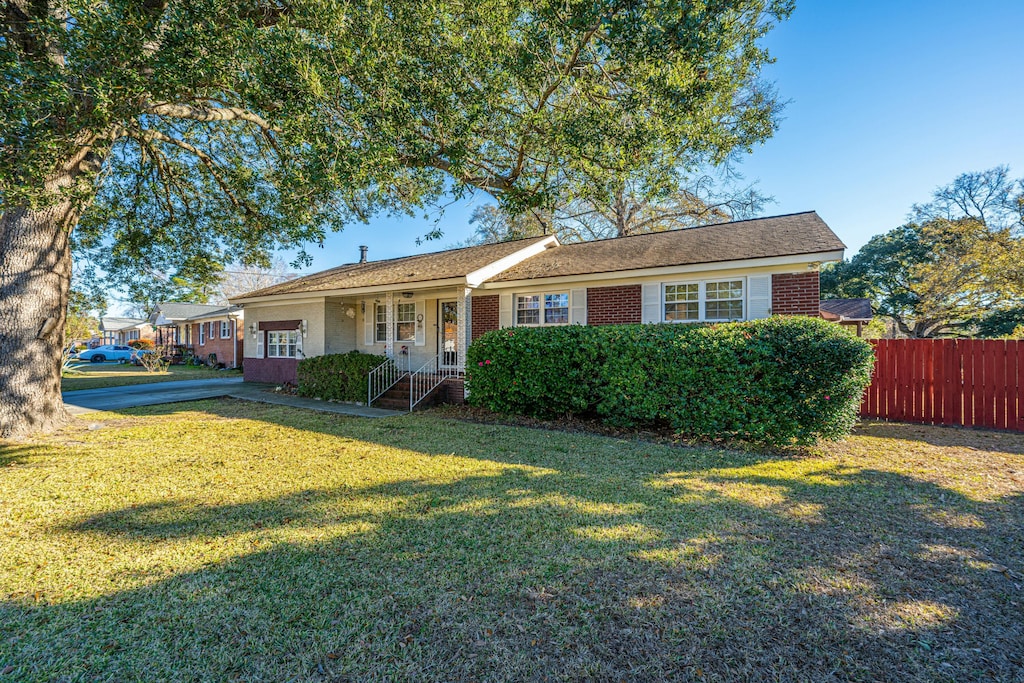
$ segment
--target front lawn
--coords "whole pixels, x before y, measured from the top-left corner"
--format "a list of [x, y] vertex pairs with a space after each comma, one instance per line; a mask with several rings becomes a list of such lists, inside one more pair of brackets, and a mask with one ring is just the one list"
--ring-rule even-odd
[[106, 363], [99, 364], [83, 363], [76, 366], [61, 379], [61, 391], [69, 391], [169, 381], [219, 378], [227, 376], [240, 376], [240, 370], [215, 370], [202, 366], [173, 365], [169, 367], [167, 373], [150, 373], [145, 368], [128, 364]]
[[1024, 436], [872, 423], [846, 442], [815, 453], [785, 456], [670, 447], [612, 438], [455, 421], [428, 413], [372, 421], [229, 400], [91, 414], [58, 436], [0, 448], [0, 681], [690, 680], [1018, 680], [1023, 671]]

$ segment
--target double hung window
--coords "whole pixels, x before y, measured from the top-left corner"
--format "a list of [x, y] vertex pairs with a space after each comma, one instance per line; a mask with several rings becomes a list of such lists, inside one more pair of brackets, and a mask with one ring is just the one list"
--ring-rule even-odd
[[298, 334], [298, 330], [286, 330], [282, 331], [267, 331], [267, 357], [276, 358], [295, 358], [296, 354]]
[[740, 320], [744, 319], [744, 279], [733, 279], [731, 280], [687, 282], [666, 284], [663, 288], [663, 320], [667, 322], [707, 322]]
[[415, 342], [416, 322], [416, 303], [397, 303], [396, 308], [395, 333], [395, 342]]
[[558, 325], [569, 323], [569, 293], [549, 293], [522, 295], [516, 296], [516, 325], [523, 326]]

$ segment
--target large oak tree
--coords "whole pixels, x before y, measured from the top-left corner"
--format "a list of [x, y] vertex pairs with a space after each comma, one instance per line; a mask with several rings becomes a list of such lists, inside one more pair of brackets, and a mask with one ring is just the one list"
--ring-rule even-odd
[[273, 249], [320, 242], [326, 233], [382, 211], [410, 211], [445, 194], [487, 190], [512, 212], [550, 204], [556, 195], [579, 195], [596, 179], [632, 173], [653, 185], [691, 158], [719, 161], [772, 135], [776, 100], [758, 85], [758, 72], [768, 57], [757, 41], [791, 10], [789, 0], [721, 0], [713, 3], [670, 0], [452, 0], [349, 2], [342, 0], [6, 0], [0, 11], [0, 438], [55, 428], [66, 419], [59, 392], [60, 353], [70, 281], [72, 248], [96, 256], [108, 278], [142, 272], [203, 277], [230, 261], [265, 264]]

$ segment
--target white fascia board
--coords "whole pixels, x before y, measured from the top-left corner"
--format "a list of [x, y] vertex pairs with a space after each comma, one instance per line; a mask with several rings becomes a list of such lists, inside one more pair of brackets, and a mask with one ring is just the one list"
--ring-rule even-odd
[[253, 299], [240, 299], [232, 303], [249, 303], [253, 307], [261, 307], [285, 305], [294, 306], [294, 305], [324, 303], [324, 297], [309, 297], [307, 293], [304, 298], [281, 299], [286, 295], [271, 297], [261, 297]]
[[553, 234], [547, 238], [534, 243], [470, 273], [466, 275], [466, 284], [472, 288], [478, 287], [483, 282], [528, 259], [549, 249], [559, 246], [557, 238]]
[[612, 271], [608, 272], [539, 278], [512, 281], [486, 282], [479, 286], [480, 290], [518, 288], [526, 286], [567, 284], [579, 282], [588, 282], [612, 280], [631, 280], [652, 277], [661, 277], [728, 270], [745, 270], [759, 268], [772, 268], [779, 272], [802, 272], [809, 266], [827, 262], [843, 260], [844, 250], [836, 250], [810, 254], [705, 263], [642, 269]]
[[[453, 286], [466, 285], [466, 277], [459, 277], [453, 278], [352, 288], [344, 288], [311, 292], [302, 292], [254, 297], [242, 297], [228, 300], [235, 305], [253, 304], [268, 305], [275, 303], [282, 304], [290, 304], [320, 302], [326, 297], [349, 296], [360, 296], [366, 294], [407, 291], [416, 291]], [[314, 293], [316, 298], [310, 298]]]

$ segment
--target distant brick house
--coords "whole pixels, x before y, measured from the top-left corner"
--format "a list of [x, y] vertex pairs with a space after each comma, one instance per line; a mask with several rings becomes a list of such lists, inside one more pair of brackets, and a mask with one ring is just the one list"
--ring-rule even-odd
[[485, 332], [505, 327], [670, 322], [676, 323], [748, 320], [776, 314], [819, 316], [819, 264], [842, 259], [845, 246], [814, 211], [666, 232], [563, 245], [553, 235], [381, 261], [361, 260], [231, 299], [245, 309], [245, 379], [252, 381], [294, 382], [297, 362], [303, 357], [357, 350], [400, 359], [411, 373], [421, 367], [463, 370], [466, 347]]
[[241, 307], [231, 306], [165, 302], [157, 305], [149, 319], [155, 330], [155, 342], [159, 347], [177, 346], [184, 347], [202, 360], [209, 360], [211, 355], [215, 356], [216, 362], [230, 368], [240, 367], [243, 355], [244, 315]]
[[115, 317], [109, 316], [101, 318], [99, 326], [99, 336], [94, 345], [108, 344], [115, 345], [126, 345], [130, 342], [145, 339], [153, 340], [154, 332], [149, 320], [124, 317]]

